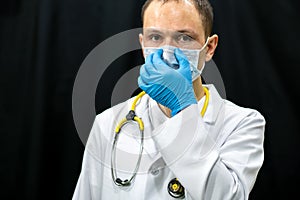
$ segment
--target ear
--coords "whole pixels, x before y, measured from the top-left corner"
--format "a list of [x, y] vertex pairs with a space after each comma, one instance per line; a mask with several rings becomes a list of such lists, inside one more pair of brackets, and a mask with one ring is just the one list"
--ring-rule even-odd
[[218, 44], [218, 37], [215, 33], [214, 35], [210, 37], [207, 45], [207, 49], [206, 58], [205, 57], [206, 62], [210, 61], [212, 58], [215, 52], [216, 48]]
[[143, 35], [141, 32], [139, 35], [139, 41], [142, 48], [142, 52], [144, 57], [145, 57], [143, 47]]

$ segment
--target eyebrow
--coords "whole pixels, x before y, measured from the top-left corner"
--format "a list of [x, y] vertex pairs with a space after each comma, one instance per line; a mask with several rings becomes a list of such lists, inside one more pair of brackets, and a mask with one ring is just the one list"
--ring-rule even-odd
[[[185, 34], [189, 34], [195, 37], [198, 36], [196, 32], [191, 29], [183, 29], [179, 30], [174, 30], [173, 32], [181, 33]], [[144, 29], [144, 33], [150, 33], [148, 32], [153, 33], [162, 33], [164, 32], [159, 29], [155, 28], [150, 27], [152, 28], [148, 28]]]
[[163, 32], [155, 28], [147, 28], [145, 29], [144, 30], [145, 34], [147, 32], [162, 33]]
[[188, 29], [183, 29], [181, 30], [177, 30], [177, 32], [182, 33], [187, 33], [191, 34], [195, 36], [197, 35], [196, 32], [192, 31], [194, 30]]

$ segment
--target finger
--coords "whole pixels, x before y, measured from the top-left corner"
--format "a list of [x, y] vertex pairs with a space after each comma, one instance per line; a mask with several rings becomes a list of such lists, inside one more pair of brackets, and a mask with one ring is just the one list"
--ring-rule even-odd
[[149, 76], [156, 71], [154, 70], [156, 69], [154, 69], [152, 64], [143, 64], [140, 68], [140, 75], [145, 76]]
[[189, 63], [188, 59], [184, 54], [179, 48], [176, 48], [174, 52], [175, 54], [175, 56], [179, 64], [179, 68], [185, 67], [189, 67]]
[[155, 68], [158, 70], [161, 68], [164, 68], [169, 66], [164, 62], [162, 58], [163, 52], [163, 51], [164, 50], [160, 49], [156, 51], [153, 56], [152, 62]]
[[150, 89], [148, 88], [152, 86], [144, 82], [142, 77], [138, 77], [138, 86], [144, 91], [146, 92]]
[[151, 60], [153, 58], [154, 54], [150, 54], [148, 59], [145, 64], [141, 66], [140, 71], [140, 75], [143, 79], [145, 82], [149, 83], [155, 81], [157, 77], [158, 76], [162, 73], [158, 71], [154, 65]]
[[145, 63], [152, 63], [152, 61], [154, 53], [149, 54], [146, 58]]
[[152, 64], [148, 64], [148, 65], [145, 64], [141, 66], [140, 71], [140, 76], [143, 80], [145, 82], [149, 83], [151, 79], [155, 73], [155, 69], [154, 71], [153, 66]]
[[139, 76], [138, 79], [138, 86], [142, 89], [143, 86], [147, 84], [143, 81], [143, 80], [141, 76]]

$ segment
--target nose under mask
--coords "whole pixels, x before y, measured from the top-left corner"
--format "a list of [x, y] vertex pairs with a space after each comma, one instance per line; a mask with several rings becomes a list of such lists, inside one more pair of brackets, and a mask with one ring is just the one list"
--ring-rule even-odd
[[[164, 62], [168, 65], [173, 68], [178, 69], [179, 65], [179, 64], [176, 59], [174, 52], [177, 47], [166, 45], [165, 46], [157, 47], [144, 47], [144, 54], [146, 59], [148, 55], [149, 55], [155, 52], [159, 49], [163, 49], [163, 55], [162, 55]], [[201, 69], [199, 70], [197, 66], [198, 66], [200, 54], [203, 49], [205, 48], [206, 44], [204, 45], [202, 49], [180, 49], [184, 54], [187, 58], [189, 62], [192, 75], [192, 81], [193, 81], [199, 77], [204, 69], [205, 63], [203, 65]]]

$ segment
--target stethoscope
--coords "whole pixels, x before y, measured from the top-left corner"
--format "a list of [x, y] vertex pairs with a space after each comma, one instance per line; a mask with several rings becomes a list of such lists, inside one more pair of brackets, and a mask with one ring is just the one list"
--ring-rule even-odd
[[[138, 171], [140, 164], [144, 147], [144, 125], [142, 119], [137, 116], [135, 112], [136, 105], [139, 99], [140, 100], [145, 94], [144, 90], [142, 92], [138, 94], [135, 98], [133, 102], [130, 110], [126, 116], [126, 117], [121, 120], [117, 125], [115, 129], [115, 133], [111, 154], [111, 171], [113, 182], [118, 186], [130, 186]], [[116, 148], [121, 129], [127, 124], [132, 122], [135, 122], [138, 126], [141, 136], [140, 143], [141, 141], [140, 147], [139, 156], [134, 170], [130, 178], [128, 179], [123, 180], [117, 177], [116, 166], [115, 168], [116, 158]], [[176, 177], [169, 182], [168, 187], [168, 192], [172, 197], [176, 198], [180, 198], [184, 197], [184, 188], [180, 183]], [[203, 117], [207, 109], [209, 101], [210, 95], [208, 89], [205, 87], [203, 87], [205, 95], [205, 101], [203, 107], [201, 111], [201, 116]]]
[[[121, 120], [117, 125], [115, 129], [115, 135], [112, 148], [111, 163], [111, 168], [112, 178], [114, 182], [117, 186], [129, 186], [136, 175], [139, 168], [143, 150], [144, 146], [144, 126], [143, 122], [135, 113], [135, 109], [137, 101], [142, 98], [145, 94], [144, 90], [143, 92], [139, 93], [133, 102], [131, 108], [129, 112], [124, 119]], [[133, 121], [137, 122], [141, 136], [141, 142], [139, 156], [133, 173], [131, 177], [128, 179], [123, 180], [117, 177], [116, 179], [117, 174], [115, 166], [116, 160], [116, 148], [119, 135], [121, 130], [123, 126]]]

